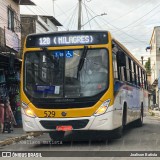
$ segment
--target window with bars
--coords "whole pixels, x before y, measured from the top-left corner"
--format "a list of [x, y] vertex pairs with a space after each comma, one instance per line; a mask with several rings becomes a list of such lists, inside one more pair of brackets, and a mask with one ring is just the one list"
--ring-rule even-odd
[[14, 15], [15, 15], [14, 11], [10, 8], [8, 8], [8, 29], [14, 31]]

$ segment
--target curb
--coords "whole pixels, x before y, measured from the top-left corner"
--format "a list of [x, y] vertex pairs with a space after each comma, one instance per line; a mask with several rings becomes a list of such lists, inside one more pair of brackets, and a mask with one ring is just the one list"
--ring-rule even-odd
[[37, 137], [42, 135], [44, 133], [40, 132], [32, 132], [25, 135], [21, 135], [23, 136], [17, 137], [9, 138], [5, 140], [0, 142], [0, 146], [2, 146], [9, 145], [15, 142], [19, 142], [20, 141], [25, 140], [29, 137]]

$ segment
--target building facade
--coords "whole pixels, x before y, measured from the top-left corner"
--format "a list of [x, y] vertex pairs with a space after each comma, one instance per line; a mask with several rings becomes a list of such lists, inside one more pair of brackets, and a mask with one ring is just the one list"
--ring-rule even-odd
[[154, 27], [150, 42], [150, 58], [151, 62], [150, 60], [151, 66], [151, 84], [153, 92], [152, 95], [153, 93], [152, 101], [153, 99], [153, 104], [160, 104], [159, 102], [160, 100], [159, 101], [160, 97], [159, 95], [160, 91], [160, 88], [158, 86], [158, 80], [160, 76], [160, 37], [159, 39], [160, 35], [160, 26], [155, 26], [157, 27]]
[[21, 15], [21, 23], [22, 25], [21, 36], [22, 34], [21, 39], [21, 43], [22, 47], [23, 47], [25, 39], [28, 34], [35, 33], [41, 33], [50, 32], [54, 32], [58, 31], [58, 26], [62, 26], [53, 16], [37, 15]]
[[28, 0], [18, 1], [20, 0], [1, 0], [0, 5], [0, 53], [3, 54], [12, 54], [16, 56], [17, 57], [19, 56], [19, 52], [21, 48], [21, 31], [20, 12], [20, 5], [34, 5], [34, 3], [32, 1]]
[[16, 125], [22, 125], [19, 123], [20, 117], [20, 97], [19, 93], [20, 75], [21, 60], [18, 58], [20, 54], [19, 55], [21, 48], [21, 32], [20, 11], [20, 5], [34, 5], [33, 1], [27, 0], [0, 0], [0, 132], [6, 132], [10, 133], [12, 130], [11, 124]]

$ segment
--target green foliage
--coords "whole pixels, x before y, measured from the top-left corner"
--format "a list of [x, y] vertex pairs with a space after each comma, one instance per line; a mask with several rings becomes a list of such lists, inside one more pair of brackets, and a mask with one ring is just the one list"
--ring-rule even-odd
[[147, 59], [149, 60], [145, 63], [145, 67], [148, 74], [152, 73], [151, 72], [151, 71], [150, 58]]

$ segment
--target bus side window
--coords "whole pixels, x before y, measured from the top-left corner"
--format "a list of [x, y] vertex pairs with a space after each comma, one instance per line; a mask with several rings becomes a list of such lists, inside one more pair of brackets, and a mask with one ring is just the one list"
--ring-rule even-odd
[[126, 61], [126, 56], [124, 52], [119, 50], [120, 51], [117, 51], [116, 55], [118, 70], [118, 79], [122, 81], [125, 81], [127, 79], [126, 72], [126, 63], [125, 59]]
[[137, 69], [136, 71], [137, 66], [134, 62], [134, 72], [135, 82], [136, 86], [138, 84], [137, 81], [137, 77], [138, 79], [137, 74]]
[[131, 60], [128, 56], [129, 67], [129, 71], [130, 79], [130, 83], [132, 83], [132, 71]]
[[135, 74], [134, 67], [134, 63], [131, 59], [131, 65], [132, 77], [132, 83], [135, 84]]
[[[127, 65], [125, 64], [124, 68], [123, 66], [124, 77], [124, 81], [127, 81]], [[128, 63], [126, 61], [127, 57], [125, 54], [125, 62]]]
[[129, 63], [129, 59], [126, 55], [126, 70], [127, 82], [130, 82], [131, 81], [130, 70]]
[[137, 74], [138, 82], [138, 86], [140, 86], [140, 78], [139, 67], [137, 65]]
[[117, 62], [116, 55], [113, 51], [112, 55], [113, 63], [113, 69], [114, 75], [114, 79], [118, 79], [118, 69]]
[[144, 73], [142, 69], [141, 70], [141, 85], [143, 89], [144, 87]]
[[121, 81], [125, 81], [125, 80], [124, 67], [120, 67], [121, 72], [120, 77]]
[[142, 87], [142, 79], [141, 72], [141, 68], [139, 68], [139, 75], [140, 83], [140, 87]]
[[116, 55], [117, 67], [118, 79], [119, 80], [121, 80], [121, 69], [119, 64], [119, 60], [117, 59], [119, 59], [117, 55], [117, 52]]

